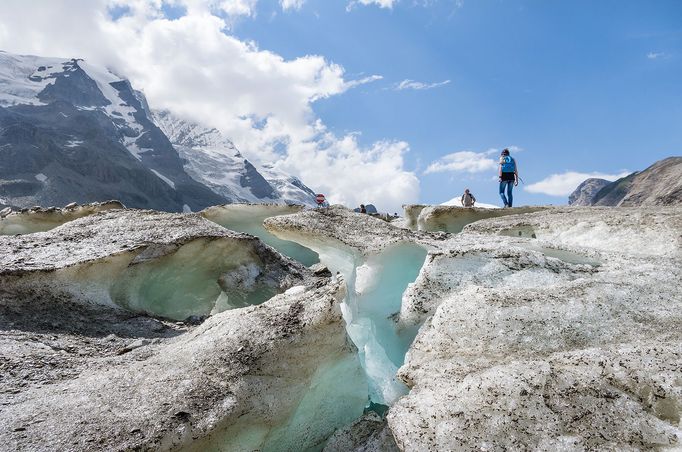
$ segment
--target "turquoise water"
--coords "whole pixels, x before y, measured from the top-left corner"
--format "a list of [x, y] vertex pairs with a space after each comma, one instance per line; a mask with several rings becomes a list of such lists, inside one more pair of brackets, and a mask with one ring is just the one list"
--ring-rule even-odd
[[366, 263], [373, 270], [370, 278], [359, 277], [366, 280], [365, 288], [359, 286], [360, 292], [356, 292], [357, 272], [347, 277], [349, 293], [346, 303], [347, 307], [346, 317], [348, 334], [358, 348], [359, 357], [368, 376], [370, 387], [369, 399], [372, 403], [390, 405], [399, 397], [407, 393], [407, 389], [395, 376], [398, 369], [404, 362], [405, 355], [416, 335], [418, 328], [398, 330], [394, 319], [400, 310], [403, 294], [409, 284], [415, 281], [427, 255], [427, 250], [416, 244], [400, 244], [390, 248], [378, 256], [369, 259]]
[[[310, 266], [320, 261], [318, 254], [312, 250], [295, 242], [287, 240], [283, 240], [270, 233], [263, 226], [263, 221], [268, 217], [280, 215], [275, 208], [270, 209], [273, 213], [268, 213], [267, 207], [263, 207], [256, 213], [256, 208], [251, 208], [251, 206], [244, 206], [244, 212], [225, 209], [222, 211], [216, 208], [204, 214], [205, 218], [233, 231], [246, 233], [257, 237], [283, 254], [301, 263], [306, 266]], [[249, 209], [255, 211], [250, 214]]]
[[112, 278], [112, 283], [109, 291], [112, 301], [132, 311], [147, 313], [176, 320], [183, 320], [190, 316], [202, 316], [209, 315], [215, 306], [217, 300], [223, 300], [221, 310], [259, 304], [274, 296], [279, 291], [265, 284], [255, 283], [249, 292], [242, 287], [220, 286], [219, 281], [222, 275], [243, 267], [259, 267], [250, 250], [239, 243], [228, 240], [211, 240], [199, 239], [184, 245], [175, 252], [169, 255], [127, 266]]

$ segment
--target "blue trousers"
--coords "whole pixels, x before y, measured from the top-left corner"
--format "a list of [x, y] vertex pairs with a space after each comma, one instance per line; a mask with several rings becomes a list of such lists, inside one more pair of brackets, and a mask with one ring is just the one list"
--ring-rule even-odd
[[[512, 192], [514, 185], [514, 180], [502, 180], [499, 185], [499, 193], [502, 200], [505, 206], [512, 207], [513, 197]], [[505, 195], [505, 187], [506, 189], [506, 198]]]

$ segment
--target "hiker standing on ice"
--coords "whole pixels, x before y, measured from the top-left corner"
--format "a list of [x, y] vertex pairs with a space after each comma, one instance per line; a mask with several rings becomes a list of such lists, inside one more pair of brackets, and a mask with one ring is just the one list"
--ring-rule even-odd
[[463, 207], [474, 207], [476, 200], [474, 196], [470, 191], [468, 188], [467, 188], [462, 196], [460, 201]]
[[[504, 204], [504, 207], [512, 207], [513, 199], [512, 193], [513, 187], [518, 185], [518, 169], [515, 159], [510, 156], [509, 150], [505, 148], [502, 152], [500, 158], [498, 174], [499, 180], [499, 190], [500, 196]], [[505, 189], [506, 191], [506, 198], [505, 195]]]

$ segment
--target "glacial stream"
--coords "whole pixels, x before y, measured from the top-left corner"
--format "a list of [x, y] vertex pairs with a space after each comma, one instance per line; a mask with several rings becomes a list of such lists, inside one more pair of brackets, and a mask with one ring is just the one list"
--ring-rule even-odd
[[[261, 450], [287, 450], [284, 444], [297, 445], [300, 450], [321, 450], [323, 443], [319, 443], [319, 438], [311, 438], [301, 434], [301, 429], [326, 432], [327, 436], [354, 420], [365, 410], [384, 411], [400, 397], [408, 392], [408, 388], [396, 378], [397, 369], [403, 364], [405, 355], [417, 332], [417, 328], [399, 330], [394, 318], [400, 311], [402, 296], [409, 284], [415, 281], [427, 255], [427, 250], [419, 245], [408, 243], [397, 244], [376, 255], [364, 256], [355, 250], [327, 238], [298, 235], [277, 237], [266, 230], [262, 225], [261, 215], [239, 218], [221, 211], [214, 211], [203, 216], [230, 229], [255, 235], [279, 251], [307, 265], [320, 261], [329, 267], [333, 274], [341, 274], [347, 286], [347, 295], [341, 306], [348, 335], [357, 350], [357, 358], [352, 362], [322, 363], [319, 371], [298, 408], [286, 424], [268, 433]], [[366, 397], [358, 398], [358, 391], [364, 391]], [[224, 442], [220, 448], [226, 451]]]

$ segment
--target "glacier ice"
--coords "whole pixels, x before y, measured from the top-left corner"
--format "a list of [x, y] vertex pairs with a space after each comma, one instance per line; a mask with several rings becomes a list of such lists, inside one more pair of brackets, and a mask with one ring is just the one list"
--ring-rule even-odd
[[483, 219], [494, 218], [511, 215], [525, 214], [540, 211], [547, 209], [546, 207], [522, 207], [503, 209], [477, 208], [478, 207], [469, 208], [447, 205], [426, 206], [424, 205], [405, 205], [404, 209], [408, 227], [413, 230], [426, 231], [440, 231], [454, 233], [460, 232], [466, 225]]
[[[680, 209], [547, 209], [541, 212], [480, 220], [465, 226], [460, 234], [400, 229], [378, 219], [333, 207], [278, 215], [259, 214], [266, 230], [313, 250], [334, 275], [322, 278], [249, 235], [231, 232], [195, 214], [175, 215], [143, 211], [118, 211], [91, 215], [43, 233], [0, 238], [0, 273], [0, 339], [10, 391], [0, 391], [0, 423], [12, 428], [0, 430], [0, 441], [11, 448], [90, 449], [94, 438], [100, 448], [211, 450], [340, 450], [381, 448], [407, 450], [630, 450], [673, 449], [681, 443], [682, 374], [680, 272], [682, 216]], [[191, 305], [213, 313], [199, 326], [150, 318], [119, 308], [125, 305], [134, 310], [183, 309], [190, 298]], [[112, 327], [115, 335], [81, 327], [86, 321]], [[82, 302], [112, 302], [112, 308]], [[20, 313], [29, 314], [21, 323], [12, 323]], [[370, 412], [388, 413], [383, 420]]]
[[[49, 350], [44, 359], [66, 362], [67, 377], [52, 378], [49, 385], [10, 374], [2, 377], [24, 382], [20, 394], [0, 393], [0, 423], [13, 428], [0, 430], [0, 439], [9, 449], [92, 450], [94, 440], [98, 449], [154, 450], [262, 450], [267, 451], [320, 449], [328, 436], [362, 414], [367, 398], [367, 385], [354, 348], [347, 338], [339, 304], [345, 292], [342, 282], [324, 278], [301, 293], [277, 295], [261, 305], [219, 313], [178, 336], [137, 341], [123, 354], [111, 353], [109, 337], [88, 337], [73, 351], [54, 352], [41, 342], [36, 343]], [[11, 350], [23, 339], [2, 334], [0, 343]], [[35, 330], [31, 337], [50, 344], [51, 331], [46, 336]], [[64, 296], [41, 297], [41, 302], [64, 303]], [[92, 347], [98, 347], [104, 355], [91, 355]], [[21, 361], [31, 360], [24, 346]], [[112, 321], [127, 323], [126, 317]], [[13, 432], [15, 428], [23, 429], [21, 435]], [[43, 368], [36, 370], [45, 378]]]
[[6, 270], [5, 284], [35, 288], [44, 287], [69, 294], [86, 302], [95, 302], [182, 321], [191, 316], [204, 316], [224, 310], [261, 303], [276, 294], [304, 281], [307, 270], [299, 264], [284, 257], [254, 237], [228, 231], [196, 215], [177, 215], [117, 210], [76, 220], [48, 232], [20, 237], [27, 244], [23, 252], [5, 256], [1, 260]]
[[319, 258], [315, 252], [295, 242], [279, 239], [263, 227], [263, 221], [269, 217], [291, 214], [298, 212], [305, 207], [299, 206], [272, 204], [228, 204], [208, 208], [200, 212], [202, 216], [228, 229], [240, 232], [244, 232], [258, 237], [265, 243], [273, 247], [283, 254], [288, 256], [308, 266], [319, 262]]
[[589, 208], [575, 207], [554, 208], [525, 215], [505, 217], [494, 221], [483, 221], [465, 226], [465, 231], [489, 234], [498, 234], [516, 237], [533, 238], [559, 246], [570, 248], [580, 248], [597, 252], [614, 252], [635, 255], [680, 256], [682, 247], [682, 239], [679, 232], [677, 208], [658, 207], [654, 209], [636, 208], [621, 208], [615, 209], [593, 207]]
[[[401, 308], [401, 297], [407, 286], [416, 279], [427, 253], [427, 249], [418, 244], [397, 240], [383, 248], [366, 252], [362, 244], [352, 244], [352, 238], [345, 240], [335, 237], [335, 233], [353, 235], [342, 221], [336, 222], [330, 217], [335, 211], [331, 209], [324, 213], [316, 211], [307, 212], [289, 217], [276, 217], [268, 219], [265, 223], [266, 228], [279, 237], [302, 244], [318, 253], [321, 261], [335, 273], [339, 272], [347, 283], [348, 294], [342, 306], [348, 334], [358, 349], [358, 353], [369, 380], [369, 398], [372, 403], [390, 405], [407, 392], [404, 384], [395, 378], [397, 370], [402, 364], [405, 354], [416, 332], [416, 328], [397, 328], [396, 317]], [[378, 229], [388, 228], [392, 231], [399, 231], [382, 220], [358, 214], [337, 212], [344, 221], [365, 220]], [[310, 226], [311, 222], [320, 220], [321, 224]], [[305, 230], [306, 224], [311, 230]], [[375, 240], [383, 240], [384, 236]]]
[[0, 235], [26, 234], [47, 231], [68, 222], [85, 216], [104, 211], [125, 208], [119, 201], [107, 201], [109, 202], [96, 203], [81, 205], [73, 204], [63, 208], [42, 208], [38, 207], [30, 209], [22, 209], [22, 211], [12, 212], [5, 216], [0, 217]]

